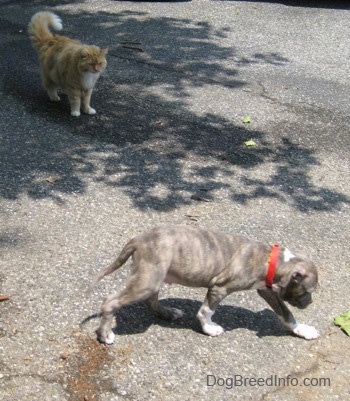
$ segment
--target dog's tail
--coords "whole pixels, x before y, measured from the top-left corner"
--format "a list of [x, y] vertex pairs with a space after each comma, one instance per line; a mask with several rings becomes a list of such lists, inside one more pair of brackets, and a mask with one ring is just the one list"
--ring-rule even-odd
[[104, 277], [112, 273], [118, 269], [128, 260], [131, 255], [135, 252], [136, 248], [135, 244], [133, 240], [130, 240], [124, 247], [119, 255], [115, 261], [106, 267], [97, 274], [94, 278], [92, 282], [89, 287], [89, 292], [91, 292], [94, 286]]
[[49, 29], [50, 27], [57, 31], [61, 30], [63, 26], [61, 20], [58, 16], [53, 13], [49, 12], [39, 12], [34, 14], [29, 23], [28, 27], [28, 31], [29, 35], [32, 45], [37, 51], [49, 40], [54, 36]]

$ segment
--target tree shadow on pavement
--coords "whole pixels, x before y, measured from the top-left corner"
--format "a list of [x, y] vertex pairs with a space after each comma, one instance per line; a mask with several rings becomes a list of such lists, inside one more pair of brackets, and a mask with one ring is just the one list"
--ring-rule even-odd
[[[350, 9], [350, 6], [348, 0], [243, 0], [244, 2], [259, 3], [275, 3], [282, 4], [287, 6], [302, 7], [320, 8], [341, 9]], [[233, 1], [231, 0], [213, 0], [216, 1]]]
[[[220, 45], [229, 28], [216, 30], [207, 22], [194, 22], [188, 19], [154, 18], [145, 13], [126, 11], [115, 14], [103, 12], [70, 14], [62, 15], [65, 35], [110, 48], [109, 66], [98, 82], [91, 103], [99, 110], [96, 116], [71, 117], [67, 100], [64, 96], [60, 103], [50, 103], [41, 87], [37, 60], [25, 32], [27, 27], [6, 21], [6, 33], [13, 31], [6, 44], [0, 45], [1, 53], [10, 46], [14, 50], [0, 64], [3, 74], [1, 108], [7, 110], [0, 124], [2, 140], [0, 152], [0, 167], [3, 176], [0, 186], [0, 197], [15, 200], [23, 194], [39, 199], [48, 197], [60, 201], [61, 195], [83, 193], [89, 180], [114, 188], [121, 188], [137, 208], [165, 211], [199, 200], [213, 201], [217, 190], [224, 189], [233, 202], [244, 203], [253, 198], [270, 197], [281, 199], [289, 198], [293, 207], [304, 212], [311, 209], [332, 210], [350, 201], [347, 197], [326, 187], [316, 186], [310, 180], [309, 171], [319, 164], [315, 152], [286, 138], [270, 143], [263, 132], [244, 129], [216, 113], [215, 104], [211, 112], [202, 113], [191, 110], [187, 100], [195, 89], [216, 87], [239, 91], [247, 84], [238, 78], [239, 67], [244, 64], [267, 63], [275, 68], [281, 68], [288, 60], [277, 54], [254, 54], [238, 58], [234, 46]], [[266, 163], [274, 163], [274, 173], [267, 180], [244, 178], [244, 188], [229, 183], [234, 176], [258, 166], [264, 167]], [[259, 147], [247, 148], [243, 143], [252, 137], [259, 142]], [[31, 14], [30, 7], [26, 11], [29, 20]]]

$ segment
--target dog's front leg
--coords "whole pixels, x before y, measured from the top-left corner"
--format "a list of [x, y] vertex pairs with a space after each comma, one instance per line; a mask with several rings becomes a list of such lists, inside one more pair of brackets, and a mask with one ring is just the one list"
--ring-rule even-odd
[[223, 299], [228, 295], [226, 289], [221, 287], [212, 287], [214, 288], [209, 288], [205, 299], [202, 305], [197, 314], [197, 318], [198, 318], [200, 322], [202, 327], [202, 331], [206, 334], [210, 336], [217, 336], [223, 333], [224, 329], [219, 325], [212, 321], [211, 318], [215, 312], [216, 308]]
[[276, 293], [269, 289], [270, 290], [257, 290], [258, 294], [269, 304], [274, 311], [285, 328], [293, 333], [298, 336], [304, 338], [308, 340], [315, 339], [319, 337], [319, 333], [314, 327], [299, 323], [295, 319], [293, 315], [290, 311], [286, 305], [279, 297]]

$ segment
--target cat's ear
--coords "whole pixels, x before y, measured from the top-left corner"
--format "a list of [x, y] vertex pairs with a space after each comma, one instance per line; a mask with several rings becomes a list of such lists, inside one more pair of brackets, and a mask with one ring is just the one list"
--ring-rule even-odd
[[89, 55], [89, 51], [87, 47], [84, 47], [81, 49], [80, 56], [82, 59], [86, 59]]
[[105, 56], [106, 56], [108, 52], [108, 48], [103, 48], [102, 50], [101, 48], [101, 53]]

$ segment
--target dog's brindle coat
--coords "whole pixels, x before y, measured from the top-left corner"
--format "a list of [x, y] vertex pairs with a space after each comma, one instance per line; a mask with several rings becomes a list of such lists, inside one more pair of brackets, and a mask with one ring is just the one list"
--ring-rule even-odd
[[223, 299], [232, 292], [243, 290], [256, 289], [259, 295], [266, 300], [275, 312], [284, 326], [295, 334], [306, 339], [315, 339], [320, 335], [314, 327], [297, 323], [284, 301], [299, 308], [304, 308], [312, 302], [311, 295], [317, 284], [317, 271], [315, 266], [309, 259], [292, 254], [286, 247], [281, 249], [273, 284], [271, 289], [266, 287], [265, 278], [271, 246], [239, 235], [232, 235], [190, 226], [162, 226], [134, 238], [127, 243], [116, 260], [97, 275], [92, 283], [91, 288], [101, 279], [119, 268], [132, 256], [132, 270], [125, 289], [118, 294], [109, 295], [102, 304], [100, 326], [96, 332], [100, 341], [107, 344], [113, 344], [115, 335], [112, 330], [113, 316], [121, 308], [136, 302], [145, 301], [149, 307], [164, 319], [177, 319], [184, 313], [179, 309], [162, 306], [158, 301], [158, 293], [163, 282], [170, 284], [174, 283], [192, 287], [207, 287], [208, 291], [205, 299], [197, 315], [202, 327], [203, 332], [211, 336], [217, 336], [224, 331], [222, 327], [212, 322], [211, 318], [216, 308]]

